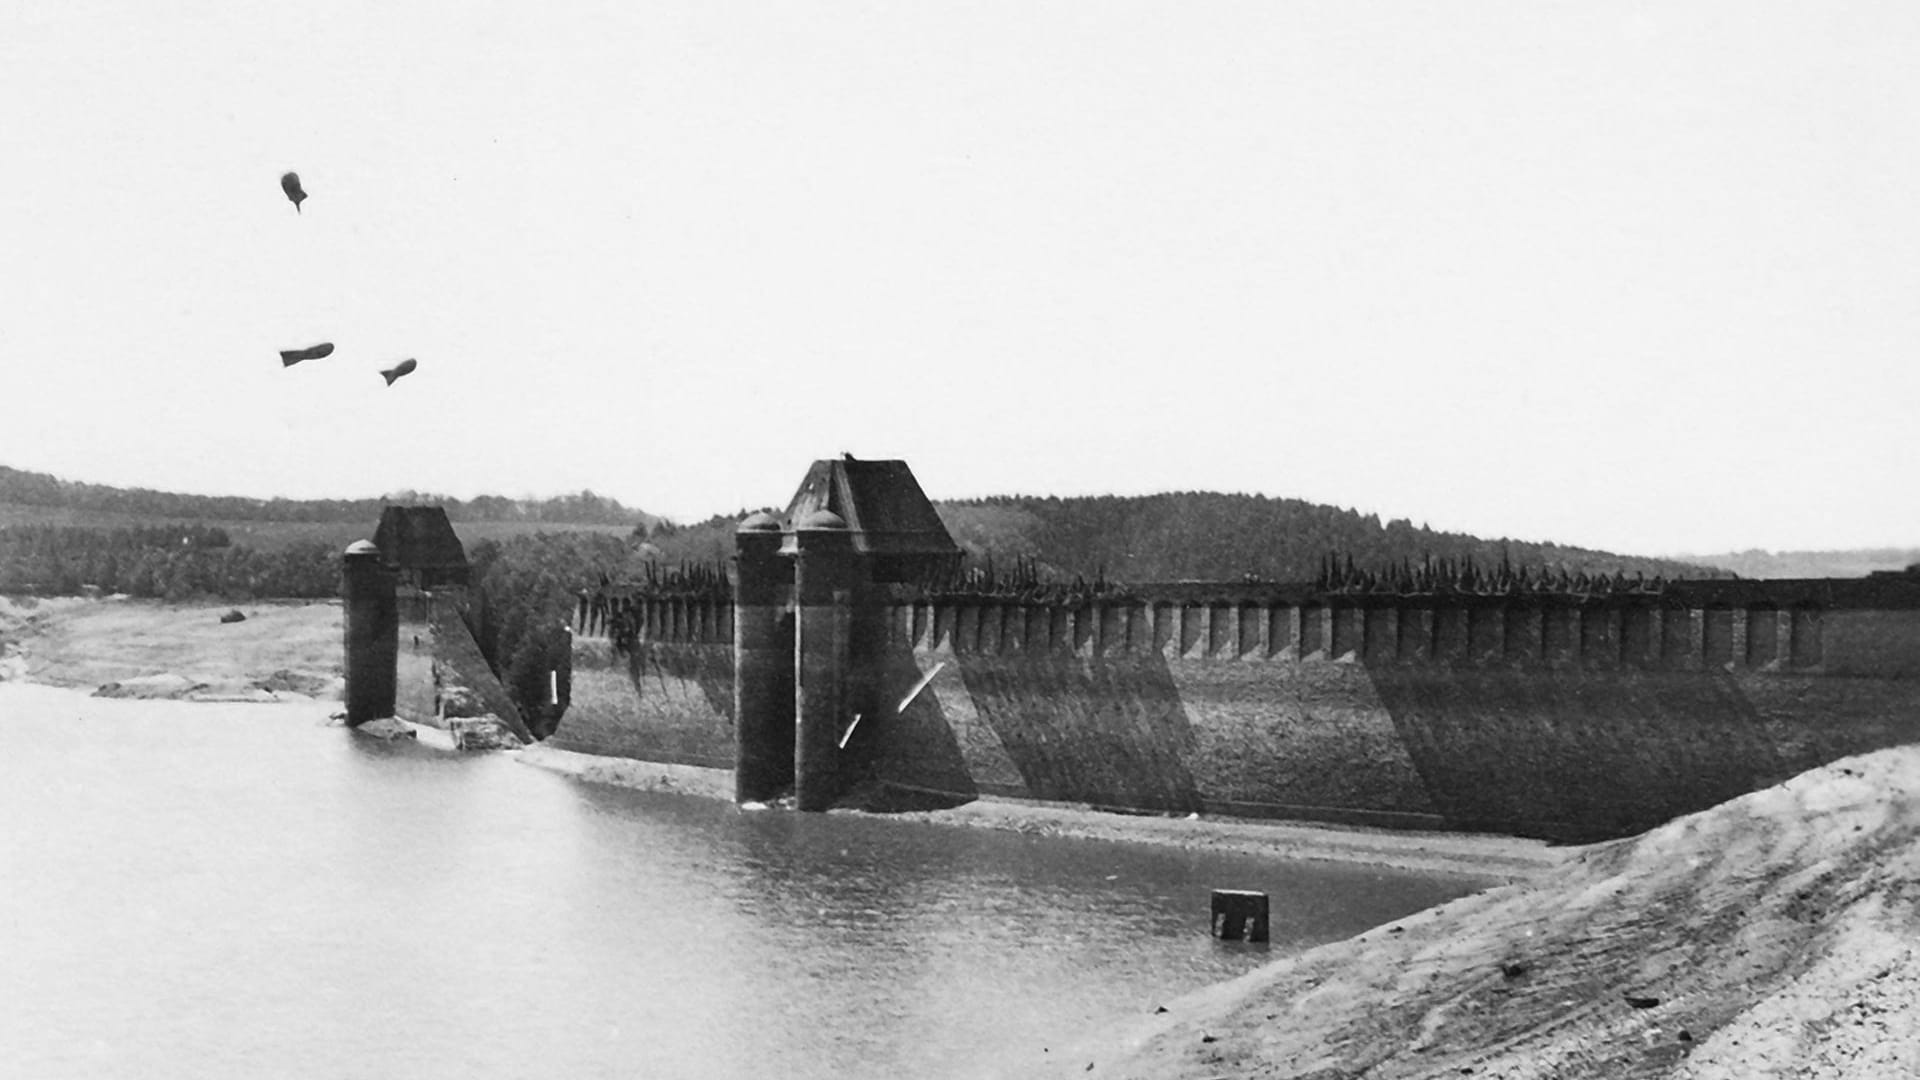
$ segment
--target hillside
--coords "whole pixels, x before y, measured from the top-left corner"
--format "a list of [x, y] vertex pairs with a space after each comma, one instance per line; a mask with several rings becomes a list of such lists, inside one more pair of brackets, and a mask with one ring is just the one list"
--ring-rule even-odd
[[635, 531], [658, 523], [658, 518], [589, 492], [545, 499], [509, 499], [492, 495], [463, 500], [409, 491], [365, 499], [301, 500], [196, 495], [71, 482], [48, 475], [0, 466], [0, 594], [69, 595], [97, 591], [179, 601], [204, 597], [237, 599], [332, 597], [338, 592], [338, 555], [350, 542], [371, 536], [385, 505], [442, 505], [469, 551], [488, 541], [505, 542], [539, 532], [584, 532], [611, 536], [620, 550]]
[[[1103, 577], [1122, 582], [1257, 580], [1312, 581], [1331, 552], [1364, 569], [1383, 569], [1433, 558], [1593, 574], [1700, 576], [1714, 573], [1697, 559], [1684, 561], [1621, 555], [1560, 545], [1472, 537], [1301, 500], [1200, 491], [1141, 496], [1054, 497], [1012, 496], [935, 503], [942, 518], [974, 565], [1026, 563], [1043, 578]], [[682, 526], [588, 491], [546, 499], [512, 499], [488, 495], [468, 500], [411, 491], [358, 499], [301, 500], [195, 495], [91, 484], [0, 466], [0, 527], [30, 525], [130, 529], [162, 522], [190, 522], [221, 529], [234, 546], [273, 553], [317, 543], [337, 548], [366, 533], [387, 504], [441, 505], [468, 545], [558, 527], [646, 535], [640, 554], [669, 564], [722, 562], [731, 556], [733, 530], [748, 510]]]
[[1101, 574], [1120, 581], [1235, 580], [1306, 581], [1317, 577], [1324, 556], [1335, 552], [1361, 568], [1386, 568], [1431, 557], [1498, 565], [1504, 556], [1515, 565], [1592, 574], [1703, 576], [1703, 568], [1675, 561], [1624, 555], [1547, 543], [1533, 543], [1435, 531], [1405, 519], [1382, 521], [1378, 516], [1301, 500], [1206, 492], [1183, 492], [1129, 497], [1038, 498], [1014, 496], [938, 505], [955, 539], [972, 554], [1031, 558], [1043, 569], [1070, 576]]
[[[0, 530], [25, 526], [50, 526], [103, 532], [145, 528], [163, 522], [215, 529], [225, 534], [232, 545], [264, 553], [280, 553], [316, 544], [336, 553], [351, 542], [370, 537], [379, 517], [378, 511], [368, 519], [267, 521], [223, 518], [190, 518], [180, 521], [127, 512], [65, 510], [61, 508], [0, 504]], [[468, 549], [485, 540], [501, 541], [544, 531], [593, 532], [624, 537], [632, 535], [633, 524], [603, 524], [522, 520], [454, 520], [456, 533]]]
[[[1029, 561], [1040, 575], [1057, 579], [1100, 576], [1128, 583], [1182, 581], [1315, 581], [1329, 552], [1350, 558], [1361, 569], [1384, 569], [1429, 558], [1473, 561], [1489, 567], [1506, 559], [1514, 565], [1579, 573], [1687, 577], [1712, 576], [1715, 571], [1692, 562], [1622, 555], [1573, 547], [1438, 532], [1403, 519], [1382, 521], [1375, 515], [1299, 500], [1204, 492], [1184, 492], [1134, 497], [1007, 497], [935, 503], [942, 520], [976, 566], [991, 558], [999, 568]], [[693, 525], [658, 527], [647, 541], [664, 562], [709, 562], [730, 556], [733, 530], [746, 511]]]
[[377, 497], [306, 500], [199, 495], [83, 483], [0, 465], [0, 524], [46, 524], [123, 527], [151, 524], [158, 520], [218, 523], [227, 527], [237, 523], [348, 523], [372, 527], [386, 505], [432, 505], [444, 507], [452, 521], [648, 527], [661, 519], [590, 491], [542, 499], [482, 495], [470, 500], [413, 491], [401, 491]]

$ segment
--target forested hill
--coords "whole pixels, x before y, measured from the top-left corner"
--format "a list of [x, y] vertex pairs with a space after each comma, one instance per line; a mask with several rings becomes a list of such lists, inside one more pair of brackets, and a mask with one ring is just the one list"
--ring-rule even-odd
[[1386, 568], [1427, 559], [1469, 559], [1486, 566], [1497, 566], [1504, 557], [1514, 565], [1576, 572], [1698, 576], [1711, 572], [1690, 564], [1562, 546], [1439, 532], [1403, 519], [1383, 521], [1376, 515], [1293, 499], [1206, 492], [1180, 492], [1132, 497], [1039, 498], [1005, 497], [941, 505], [940, 510], [956, 540], [971, 551], [1018, 553], [1068, 575], [1100, 572], [1120, 581], [1235, 580], [1304, 581], [1316, 579], [1326, 555], [1333, 552], [1363, 569]]
[[[939, 513], [974, 565], [1026, 563], [1046, 579], [1104, 578], [1131, 583], [1182, 581], [1313, 581], [1330, 553], [1364, 570], [1386, 570], [1431, 558], [1590, 574], [1705, 576], [1717, 571], [1693, 563], [1435, 531], [1403, 519], [1382, 521], [1378, 516], [1299, 500], [1207, 492], [1182, 492], [1141, 496], [1054, 497], [1012, 496], [935, 503]], [[520, 522], [520, 528], [590, 526], [630, 528], [647, 539], [628, 559], [709, 563], [731, 556], [733, 530], [746, 511], [682, 527], [588, 491], [541, 500], [483, 496], [467, 500], [408, 491], [360, 499], [304, 500], [194, 495], [68, 481], [0, 465], [0, 506], [66, 512], [61, 519], [37, 514], [0, 516], [61, 524], [140, 524], [94, 518], [220, 522], [231, 531], [235, 522], [338, 522], [369, 529], [387, 504], [441, 505], [455, 522]], [[244, 528], [232, 535], [236, 544], [252, 543]]]
[[410, 491], [369, 498], [304, 500], [195, 495], [67, 481], [47, 474], [0, 466], [0, 504], [175, 521], [349, 522], [372, 526], [386, 505], [435, 505], [444, 507], [452, 520], [478, 522], [540, 522], [648, 527], [659, 519], [589, 491], [539, 500], [485, 495], [470, 500]]
[[[1506, 559], [1513, 567], [1583, 573], [1686, 577], [1714, 576], [1714, 569], [1674, 560], [1622, 555], [1573, 547], [1437, 532], [1404, 519], [1382, 521], [1375, 515], [1292, 499], [1206, 492], [1183, 492], [1142, 496], [1056, 497], [1011, 496], [935, 503], [943, 521], [976, 566], [990, 555], [998, 566], [1030, 561], [1041, 576], [1060, 579], [1104, 577], [1126, 583], [1189, 581], [1311, 581], [1319, 578], [1325, 556], [1336, 554], [1361, 569], [1384, 570], [1428, 559], [1471, 560], [1490, 569]], [[745, 512], [692, 526], [659, 528], [648, 540], [663, 562], [707, 562], [730, 554], [733, 529]]]

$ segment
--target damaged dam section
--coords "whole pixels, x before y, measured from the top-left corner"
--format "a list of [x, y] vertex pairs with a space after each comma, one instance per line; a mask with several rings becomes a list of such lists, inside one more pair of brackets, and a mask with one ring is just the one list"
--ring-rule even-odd
[[549, 744], [564, 750], [735, 770], [742, 800], [794, 792], [804, 809], [846, 803], [914, 808], [959, 805], [985, 795], [1143, 813], [1218, 815], [1407, 829], [1489, 832], [1575, 843], [1629, 835], [1843, 757], [1920, 738], [1920, 576], [1800, 581], [1593, 582], [1558, 591], [1351, 591], [1306, 585], [1180, 584], [1104, 594], [991, 596], [941, 592], [910, 580], [955, 556], [903, 462], [817, 462], [784, 517], [759, 515], [740, 526], [733, 593], [614, 588], [583, 596], [575, 617], [571, 703]]

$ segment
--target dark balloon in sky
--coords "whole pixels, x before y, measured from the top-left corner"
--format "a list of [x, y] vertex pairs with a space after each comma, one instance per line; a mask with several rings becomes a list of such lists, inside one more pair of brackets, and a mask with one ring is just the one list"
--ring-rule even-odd
[[306, 348], [291, 350], [284, 350], [279, 353], [284, 366], [290, 366], [304, 360], [323, 358], [330, 355], [334, 350], [334, 345], [330, 343], [321, 343]]
[[414, 371], [417, 366], [417, 360], [409, 358], [391, 368], [381, 370], [380, 373], [385, 379], [389, 387], [398, 379]]
[[295, 206], [297, 212], [300, 212], [300, 204], [307, 196], [302, 187], [297, 173], [291, 171], [284, 174], [281, 178], [282, 189]]

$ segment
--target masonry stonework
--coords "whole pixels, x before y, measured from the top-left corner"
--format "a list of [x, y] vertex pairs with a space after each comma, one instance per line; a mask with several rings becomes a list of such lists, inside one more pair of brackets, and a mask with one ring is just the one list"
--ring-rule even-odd
[[909, 792], [920, 806], [993, 795], [1156, 813], [1212, 813], [1410, 828], [1448, 828], [1580, 840], [1630, 834], [1843, 756], [1920, 739], [1920, 574], [1812, 581], [1583, 582], [1572, 591], [1381, 593], [1274, 584], [1146, 586], [1132, 592], [945, 590], [925, 574], [956, 550], [902, 462], [816, 462], [784, 516], [757, 515], [740, 526], [733, 600], [638, 593], [582, 598], [575, 638], [572, 705], [552, 742], [572, 750], [735, 769], [741, 800], [794, 795], [803, 810]]
[[[985, 794], [1165, 813], [1202, 812], [1403, 827], [1488, 830], [1569, 840], [1625, 835], [1842, 756], [1920, 738], [1920, 608], [1797, 610], [1776, 606], [1679, 608], [1658, 600], [1583, 606], [1558, 602], [1276, 603], [1141, 599], [1069, 605], [978, 599], [886, 605], [856, 693], [863, 718], [845, 750], [859, 780], [959, 801]], [[573, 750], [724, 767], [734, 759], [731, 643], [689, 640], [718, 619], [682, 605], [637, 618], [643, 634], [624, 654], [584, 623], [576, 637], [573, 707], [552, 742]]]

